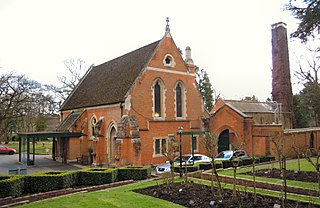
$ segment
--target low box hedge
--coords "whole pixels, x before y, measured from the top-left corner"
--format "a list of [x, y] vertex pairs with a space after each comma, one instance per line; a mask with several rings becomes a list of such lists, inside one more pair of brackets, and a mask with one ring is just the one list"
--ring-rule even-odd
[[275, 159], [275, 157], [273, 156], [262, 156], [264, 157], [260, 157], [260, 161], [261, 163], [264, 162], [268, 162], [276, 160]]
[[3, 198], [9, 196], [17, 197], [22, 195], [24, 192], [25, 183], [24, 176], [14, 175], [3, 175], [1, 176], [0, 177], [0, 198]]
[[78, 175], [78, 171], [50, 171], [48, 172], [42, 172], [26, 176], [25, 175], [26, 181], [26, 192], [28, 193], [32, 193], [45, 192], [60, 189], [68, 188], [72, 187], [76, 184]]
[[150, 178], [151, 174], [151, 168], [149, 167], [137, 166], [134, 166], [130, 167], [123, 167], [118, 169], [118, 181], [129, 180], [143, 180], [149, 178]]
[[117, 180], [118, 170], [113, 168], [87, 168], [89, 169], [84, 169], [80, 171], [79, 172], [78, 178], [77, 185], [98, 185], [112, 183], [116, 181]]

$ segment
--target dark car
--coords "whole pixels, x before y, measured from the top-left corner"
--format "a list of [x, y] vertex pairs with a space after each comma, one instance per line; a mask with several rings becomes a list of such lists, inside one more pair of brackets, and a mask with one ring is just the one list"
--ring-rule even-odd
[[16, 153], [16, 150], [12, 148], [8, 147], [4, 145], [0, 145], [0, 154], [7, 154], [12, 155]]

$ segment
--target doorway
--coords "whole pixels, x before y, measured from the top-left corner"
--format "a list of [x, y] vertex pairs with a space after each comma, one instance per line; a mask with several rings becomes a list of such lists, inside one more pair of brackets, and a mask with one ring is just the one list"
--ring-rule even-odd
[[109, 135], [109, 139], [108, 144], [109, 144], [108, 153], [108, 157], [109, 165], [111, 165], [115, 163], [116, 149], [116, 128], [114, 127], [112, 127]]
[[220, 153], [222, 151], [229, 150], [230, 148], [230, 143], [229, 130], [227, 130], [229, 129], [225, 130], [219, 135], [218, 144], [218, 153]]

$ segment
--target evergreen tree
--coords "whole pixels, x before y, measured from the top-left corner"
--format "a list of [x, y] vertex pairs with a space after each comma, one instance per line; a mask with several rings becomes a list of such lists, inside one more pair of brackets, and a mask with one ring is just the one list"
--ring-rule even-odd
[[207, 73], [204, 69], [200, 69], [200, 68], [196, 66], [196, 85], [202, 96], [205, 108], [209, 111], [212, 109], [214, 100], [213, 96], [213, 92], [214, 92]]
[[292, 12], [292, 15], [300, 21], [299, 25], [297, 29], [294, 33], [291, 34], [291, 37], [298, 38], [302, 40], [303, 42], [307, 41], [309, 36], [313, 37], [320, 32], [320, 1], [318, 0], [300, 0], [298, 1], [294, 0], [290, 0], [288, 5], [286, 7], [287, 10]]
[[294, 120], [294, 128], [305, 128], [310, 126], [312, 117], [310, 108], [303, 102], [303, 95], [299, 94], [297, 94], [293, 96], [293, 102]]

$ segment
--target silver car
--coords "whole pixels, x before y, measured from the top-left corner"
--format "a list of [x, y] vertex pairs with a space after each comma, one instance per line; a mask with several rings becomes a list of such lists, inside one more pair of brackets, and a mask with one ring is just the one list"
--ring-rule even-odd
[[[211, 162], [211, 159], [207, 156], [200, 154], [194, 154], [192, 158], [192, 154], [184, 154], [186, 155], [182, 155], [182, 163], [183, 165], [188, 164], [192, 164], [202, 162]], [[157, 174], [166, 173], [164, 172], [169, 172], [171, 171], [171, 167], [169, 161], [166, 162], [166, 163], [158, 165], [156, 168], [156, 169]], [[174, 162], [174, 165], [179, 165], [180, 163], [180, 157], [177, 157]]]
[[214, 159], [216, 161], [231, 160], [233, 158], [244, 158], [248, 157], [248, 156], [245, 150], [234, 150], [236, 151], [230, 150], [225, 150], [227, 151], [223, 151], [218, 154]]

